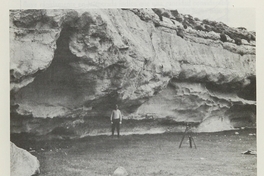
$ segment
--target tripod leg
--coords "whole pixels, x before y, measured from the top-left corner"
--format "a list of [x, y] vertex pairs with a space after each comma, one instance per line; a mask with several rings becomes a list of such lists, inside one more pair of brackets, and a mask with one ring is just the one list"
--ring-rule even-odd
[[189, 136], [189, 140], [190, 148], [192, 148], [192, 138], [193, 137]]
[[185, 130], [184, 134], [181, 140], [179, 147], [180, 148], [185, 137], [186, 133], [187, 130]]
[[191, 137], [194, 145], [195, 147], [195, 149], [197, 149], [196, 145], [194, 141], [193, 137]]

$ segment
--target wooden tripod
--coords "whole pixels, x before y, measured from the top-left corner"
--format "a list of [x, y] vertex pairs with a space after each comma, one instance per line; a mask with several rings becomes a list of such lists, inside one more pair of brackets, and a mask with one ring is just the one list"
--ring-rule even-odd
[[187, 134], [188, 134], [189, 144], [190, 144], [190, 148], [192, 148], [192, 142], [194, 145], [196, 150], [196, 145], [194, 140], [192, 136], [192, 133], [189, 126], [187, 125], [186, 124], [186, 128], [181, 140], [179, 147], [180, 149], [182, 144], [182, 143], [186, 135]]

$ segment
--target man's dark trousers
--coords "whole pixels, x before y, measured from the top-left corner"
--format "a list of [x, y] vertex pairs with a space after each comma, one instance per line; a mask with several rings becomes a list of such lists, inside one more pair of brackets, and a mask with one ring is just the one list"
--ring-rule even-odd
[[113, 119], [112, 130], [112, 136], [114, 136], [115, 127], [117, 130], [118, 136], [119, 138], [120, 131], [119, 133], [120, 129], [120, 119]]

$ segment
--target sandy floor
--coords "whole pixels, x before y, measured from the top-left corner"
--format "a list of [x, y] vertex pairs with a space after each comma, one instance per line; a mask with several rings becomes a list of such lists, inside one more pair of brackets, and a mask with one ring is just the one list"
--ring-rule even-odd
[[165, 176], [169, 175], [194, 176], [225, 176], [229, 175], [236, 176], [248, 176], [257, 175], [257, 159], [256, 155], [244, 155], [240, 153], [249, 149], [256, 150], [256, 136], [250, 134], [257, 132], [253, 129], [239, 130], [237, 134], [233, 131], [214, 133], [208, 133], [192, 134], [198, 149], [190, 148], [186, 137], [180, 149], [178, 148], [183, 133], [174, 133], [121, 136], [119, 139], [108, 136], [87, 137], [80, 139], [58, 139], [42, 140], [33, 136], [29, 136], [24, 134], [16, 135], [11, 135], [11, 141], [17, 145], [29, 151], [39, 159], [41, 166], [41, 176], [89, 176], [100, 175], [109, 176], [119, 166], [124, 166], [130, 175], [145, 176]]

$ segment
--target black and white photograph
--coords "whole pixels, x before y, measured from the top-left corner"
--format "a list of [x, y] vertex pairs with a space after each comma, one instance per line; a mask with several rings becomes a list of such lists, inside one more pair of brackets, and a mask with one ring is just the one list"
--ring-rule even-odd
[[10, 176], [191, 176], [257, 176], [257, 122], [256, 45], [256, 8], [221, 7], [217, 3], [212, 7], [187, 6], [145, 7], [91, 8], [87, 6], [67, 8], [17, 8], [9, 9], [9, 51], [10, 142]]

